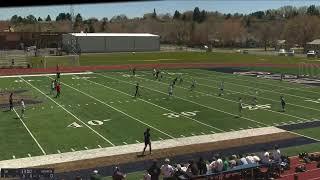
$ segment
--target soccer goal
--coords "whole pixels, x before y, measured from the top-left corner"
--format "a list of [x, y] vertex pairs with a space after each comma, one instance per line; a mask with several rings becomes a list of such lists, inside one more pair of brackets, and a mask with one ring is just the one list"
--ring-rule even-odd
[[44, 56], [43, 61], [42, 63], [44, 68], [52, 67], [56, 67], [57, 65], [62, 66], [80, 66], [79, 55], [67, 55], [65, 56]]
[[320, 79], [320, 65], [316, 64], [300, 63], [299, 66], [299, 77], [304, 77], [315, 78]]

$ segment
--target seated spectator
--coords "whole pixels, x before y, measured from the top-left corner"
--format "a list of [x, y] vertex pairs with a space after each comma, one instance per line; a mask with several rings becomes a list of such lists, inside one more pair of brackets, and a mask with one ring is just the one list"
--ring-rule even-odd
[[98, 174], [98, 170], [94, 170], [92, 175], [90, 176], [90, 180], [99, 180], [103, 178]]
[[244, 156], [240, 154], [239, 156], [241, 163], [241, 165], [247, 165], [248, 163], [245, 157], [242, 157]]
[[216, 163], [215, 167], [216, 165], [216, 170], [217, 172], [221, 172], [223, 169], [223, 162], [221, 158], [220, 159], [220, 155], [217, 159], [215, 165]]
[[121, 172], [119, 167], [116, 167], [115, 166], [114, 171], [112, 178], [113, 176], [113, 180], [121, 180], [125, 179], [126, 175], [127, 174], [125, 174], [122, 172]]
[[209, 172], [212, 173], [216, 172], [216, 159], [217, 158], [213, 157], [211, 163], [209, 165]]
[[269, 165], [270, 163], [270, 153], [265, 149], [263, 149], [263, 156], [261, 158], [261, 162], [262, 164], [266, 164]]
[[192, 172], [190, 173], [194, 176], [199, 175], [199, 171], [197, 165], [193, 162], [195, 161], [191, 160], [189, 161], [189, 165], [187, 171], [188, 172]]
[[165, 160], [165, 164], [161, 166], [161, 172], [163, 176], [163, 180], [166, 180], [171, 179], [174, 173], [174, 169], [173, 168], [170, 164], [170, 161], [167, 157]]
[[250, 155], [255, 159], [253, 160], [257, 163], [260, 163], [261, 159], [255, 154], [254, 153]]
[[253, 157], [254, 156], [252, 156], [249, 154], [247, 154], [246, 159], [248, 164], [254, 164], [255, 162], [255, 161]]
[[151, 180], [159, 180], [159, 177], [161, 173], [161, 170], [159, 166], [158, 165], [157, 161], [155, 160], [154, 160], [152, 165], [148, 170], [148, 172], [151, 176]]
[[228, 160], [224, 157], [222, 158], [223, 164], [223, 171], [225, 171], [229, 169], [229, 164]]
[[151, 176], [148, 171], [145, 171], [145, 173], [143, 177], [143, 180], [151, 180]]
[[207, 165], [205, 161], [204, 161], [202, 157], [200, 157], [198, 162], [197, 165], [199, 170], [199, 174], [202, 175], [207, 173]]
[[181, 177], [186, 178], [184, 179], [189, 179], [189, 177], [186, 172], [186, 171], [183, 170], [180, 164], [177, 164], [177, 167], [175, 172], [174, 173], [174, 177], [177, 179], [181, 179]]
[[230, 158], [229, 162], [230, 168], [232, 168], [236, 166], [237, 166], [237, 161], [236, 163], [237, 156], [235, 155], [234, 155], [230, 156], [229, 160]]
[[281, 153], [279, 147], [276, 145], [274, 148], [274, 150], [272, 154], [273, 154], [273, 158], [274, 162], [279, 163], [281, 163]]

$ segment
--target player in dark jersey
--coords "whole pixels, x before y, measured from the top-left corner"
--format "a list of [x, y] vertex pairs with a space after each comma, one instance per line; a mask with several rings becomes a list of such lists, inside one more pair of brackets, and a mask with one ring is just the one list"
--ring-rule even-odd
[[285, 100], [283, 96], [280, 96], [281, 105], [283, 113], [284, 111], [285, 113], [285, 107], [286, 103]]
[[156, 75], [156, 79], [160, 80], [159, 79], [160, 70], [157, 70]]
[[242, 99], [240, 96], [239, 101], [238, 107], [239, 113], [239, 117], [243, 116], [242, 115], [242, 111], [243, 107]]
[[148, 127], [144, 133], [144, 140], [145, 146], [143, 150], [142, 155], [144, 155], [146, 149], [149, 144], [149, 150], [151, 155], [151, 149], [152, 151], [151, 144], [150, 131], [150, 127], [149, 129]]
[[13, 109], [13, 93], [11, 93], [9, 97], [9, 108], [11, 112]]
[[219, 89], [220, 89], [219, 97], [220, 96], [222, 96], [224, 92], [224, 81], [221, 81]]
[[60, 83], [57, 83], [56, 88], [56, 93], [57, 93], [55, 97], [56, 98], [60, 97], [61, 90], [61, 86]]
[[177, 77], [173, 80], [172, 85], [174, 86], [176, 83], [178, 79], [178, 77]]
[[283, 81], [284, 77], [284, 74], [282, 72], [280, 76], [280, 81]]
[[132, 75], [135, 76], [136, 74], [136, 70], [135, 66], [132, 70]]
[[135, 89], [136, 89], [135, 92], [134, 98], [135, 97], [139, 96], [140, 98], [139, 87], [139, 83], [137, 83]]
[[181, 73], [179, 76], [179, 84], [182, 84], [183, 80]]

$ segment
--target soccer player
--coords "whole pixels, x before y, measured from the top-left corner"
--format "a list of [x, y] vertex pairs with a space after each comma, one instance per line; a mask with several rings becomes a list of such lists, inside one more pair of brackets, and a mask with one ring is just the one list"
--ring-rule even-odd
[[13, 109], [13, 93], [11, 93], [9, 97], [9, 106], [11, 112]]
[[25, 110], [25, 104], [23, 99], [21, 99], [21, 118], [23, 119], [24, 118]]
[[178, 77], [176, 77], [173, 81], [172, 85], [174, 86], [178, 79]]
[[173, 84], [171, 84], [170, 83], [168, 92], [169, 96], [173, 96]]
[[192, 83], [190, 89], [190, 91], [194, 91], [192, 90], [194, 89], [196, 85], [196, 82], [193, 78]]
[[280, 76], [280, 81], [283, 81], [284, 77], [284, 74], [282, 72]]
[[219, 97], [220, 96], [222, 96], [224, 91], [224, 81], [221, 81], [220, 86], [219, 90], [220, 89]]
[[181, 73], [179, 76], [179, 84], [182, 84], [183, 80]]
[[239, 112], [239, 117], [243, 116], [242, 115], [242, 111], [243, 107], [242, 99], [240, 96], [239, 101], [239, 108], [238, 106], [239, 110], [238, 108]]
[[158, 79], [159, 78], [160, 70], [157, 70], [156, 75], [156, 79]]
[[139, 87], [139, 83], [137, 83], [135, 87], [136, 91], [135, 92], [134, 98], [135, 97], [139, 96], [140, 98]]
[[151, 143], [150, 132], [150, 128], [147, 128], [145, 132], [144, 133], [144, 140], [145, 146], [143, 150], [142, 155], [144, 155], [145, 151], [147, 146], [149, 145], [149, 150], [151, 155], [151, 149], [152, 151], [151, 147]]
[[56, 91], [57, 93], [55, 98], [61, 97], [60, 96], [61, 91], [61, 87], [60, 83], [57, 83], [56, 87]]
[[53, 80], [52, 79], [51, 85], [51, 89], [50, 94], [53, 94], [54, 90], [55, 92], [56, 82]]
[[285, 113], [285, 107], [286, 103], [285, 100], [283, 96], [280, 96], [281, 105], [283, 113], [284, 111]]
[[153, 69], [153, 77], [156, 77], [157, 70], [154, 68]]
[[258, 91], [256, 90], [252, 101], [252, 105], [255, 106], [257, 105], [258, 101], [257, 97], [258, 95]]
[[57, 72], [56, 77], [57, 80], [61, 79], [60, 78], [60, 72]]
[[134, 67], [132, 70], [132, 75], [135, 76], [136, 72], [136, 68]]

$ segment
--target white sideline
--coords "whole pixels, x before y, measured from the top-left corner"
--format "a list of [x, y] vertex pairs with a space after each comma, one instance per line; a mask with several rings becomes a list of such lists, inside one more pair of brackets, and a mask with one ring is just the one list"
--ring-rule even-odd
[[[0, 78], [9, 78], [24, 77], [41, 77], [48, 76], [57, 75], [52, 73], [50, 74], [38, 74], [22, 75], [12, 75], [4, 76], [0, 76]], [[63, 73], [63, 75], [80, 75], [89, 74], [93, 74], [93, 72], [79, 72], [77, 73]]]
[[14, 107], [13, 110], [21, 122], [28, 132], [35, 142], [43, 154], [46, 155], [46, 153], [42, 147], [34, 136], [31, 132], [27, 126], [23, 121], [20, 116], [15, 109]]
[[[133, 153], [141, 153], [144, 143], [140, 143], [136, 144], [124, 145], [119, 146], [77, 151], [58, 154], [53, 154], [40, 156], [36, 156], [18, 159], [15, 159], [0, 161], [0, 168], [22, 168], [39, 166], [43, 166], [53, 164], [69, 162], [88, 159], [112, 156]], [[287, 132], [283, 130], [275, 127], [265, 127], [263, 128], [259, 128], [243, 130], [206, 135], [187, 137], [157, 141], [152, 142], [153, 144], [153, 150], [177, 147], [191, 145], [217, 142], [227, 140], [239, 139], [242, 138], [259, 136]], [[118, 162], [114, 162], [115, 164]]]

